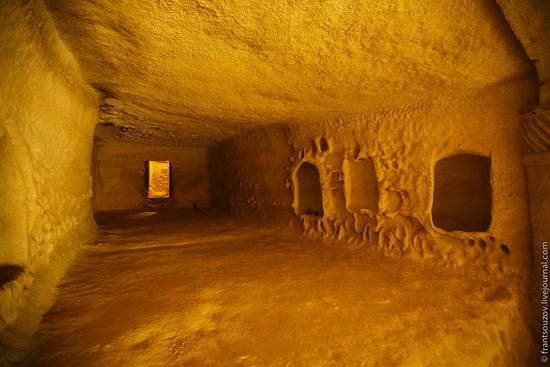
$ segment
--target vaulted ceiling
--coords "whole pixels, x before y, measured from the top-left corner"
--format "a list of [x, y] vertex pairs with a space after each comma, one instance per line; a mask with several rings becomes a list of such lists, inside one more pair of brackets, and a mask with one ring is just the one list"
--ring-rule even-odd
[[307, 123], [350, 113], [362, 113], [381, 109], [406, 108], [443, 103], [513, 79], [535, 75], [536, 71], [495, 0], [457, 0], [452, 2], [435, 0], [334, 0], [314, 1], [292, 0], [195, 0], [120, 0], [47, 0], [47, 4], [61, 34], [80, 62], [84, 78], [101, 93], [101, 122], [113, 123], [137, 134], [164, 134], [187, 145], [207, 145], [259, 124], [284, 123]]

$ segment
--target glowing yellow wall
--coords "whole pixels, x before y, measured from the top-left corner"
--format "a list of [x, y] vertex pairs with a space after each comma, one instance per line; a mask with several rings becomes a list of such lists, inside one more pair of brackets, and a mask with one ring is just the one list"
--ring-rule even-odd
[[0, 206], [0, 231], [10, 231], [13, 241], [5, 241], [0, 261], [10, 263], [15, 262], [24, 267], [24, 272], [14, 281], [7, 283], [0, 291], [0, 327], [2, 338], [0, 342], [0, 364], [14, 352], [13, 346], [34, 329], [39, 321], [39, 315], [50, 307], [55, 297], [55, 288], [79, 245], [93, 239], [90, 201], [91, 193], [91, 180], [90, 169], [93, 129], [98, 117], [97, 97], [90, 86], [82, 82], [77, 62], [60, 40], [50, 17], [40, 1], [1, 1], [0, 6], [0, 31], [2, 38], [0, 45], [0, 148], [2, 182], [9, 197], [6, 205]]
[[157, 198], [166, 199], [170, 197], [170, 161], [148, 161], [148, 179], [147, 198]]
[[[331, 237], [359, 244], [370, 244], [386, 256], [405, 256], [421, 261], [432, 259], [450, 268], [477, 266], [498, 273], [521, 269], [528, 274], [531, 255], [529, 209], [525, 170], [521, 162], [522, 155], [519, 128], [519, 114], [522, 109], [536, 100], [537, 82], [534, 78], [525, 78], [475, 93], [471, 96], [442, 105], [379, 111], [361, 115], [351, 114], [325, 120], [310, 126], [291, 124], [285, 135], [277, 130], [262, 129], [221, 144], [213, 150], [221, 163], [213, 164], [219, 190], [228, 206], [239, 212], [267, 214], [272, 202], [281, 202], [281, 213], [292, 206], [302, 220], [303, 230], [314, 237]], [[432, 211], [435, 165], [438, 160], [461, 153], [469, 153], [491, 157], [492, 218], [489, 230], [480, 232], [443, 231], [432, 224]], [[299, 202], [300, 182], [297, 174], [303, 162], [309, 162], [318, 168], [322, 195], [323, 217], [302, 216]], [[374, 178], [377, 184], [378, 202], [365, 210], [349, 204], [350, 186], [373, 185]], [[372, 159], [374, 172], [363, 179], [356, 174], [350, 174], [349, 161], [358, 162]], [[266, 154], [266, 141], [279, 145], [277, 155]], [[288, 187], [287, 193], [277, 191], [274, 186], [281, 187]]]

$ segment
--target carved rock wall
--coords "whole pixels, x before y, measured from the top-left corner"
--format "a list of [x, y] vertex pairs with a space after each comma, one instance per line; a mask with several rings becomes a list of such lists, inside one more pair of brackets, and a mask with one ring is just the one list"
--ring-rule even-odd
[[[359, 244], [369, 244], [385, 255], [408, 256], [418, 259], [433, 258], [447, 267], [457, 268], [469, 263], [484, 267], [497, 274], [511, 269], [526, 268], [530, 258], [528, 209], [525, 176], [521, 163], [521, 149], [519, 135], [519, 112], [524, 104], [529, 102], [524, 93], [534, 94], [532, 80], [506, 85], [448, 106], [430, 106], [426, 109], [384, 112], [361, 116], [346, 116], [310, 129], [296, 128], [291, 138], [296, 149], [289, 170], [292, 187], [296, 190], [295, 174], [304, 161], [318, 166], [323, 197], [324, 217], [299, 213], [306, 232], [315, 237], [332, 237]], [[458, 154], [474, 154], [491, 158], [492, 219], [489, 229], [481, 232], [457, 231], [447, 232], [432, 225], [431, 208], [433, 204], [434, 166], [438, 160]], [[372, 159], [378, 182], [379, 204], [378, 212], [366, 209], [348, 211], [350, 198], [346, 198], [342, 189], [348, 177], [343, 173], [346, 160], [356, 162], [361, 159]]]
[[[449, 105], [425, 105], [393, 110], [383, 110], [370, 113], [335, 116], [308, 126], [291, 124], [285, 138], [281, 133], [268, 130], [257, 131], [255, 140], [263, 142], [255, 146], [252, 138], [238, 137], [218, 148], [218, 155], [231, 162], [219, 176], [228, 178], [223, 193], [231, 207], [239, 212], [266, 214], [264, 203], [275, 203], [274, 197], [261, 189], [266, 174], [273, 178], [272, 192], [284, 178], [291, 194], [292, 206], [305, 234], [317, 238], [335, 238], [357, 246], [367, 245], [386, 255], [411, 258], [421, 261], [429, 259], [451, 268], [459, 268], [468, 265], [482, 267], [495, 274], [528, 270], [531, 259], [529, 210], [525, 172], [521, 163], [520, 110], [536, 99], [536, 79], [526, 78], [483, 91]], [[459, 154], [471, 154], [491, 158], [491, 224], [485, 232], [443, 231], [432, 224], [432, 212], [435, 164], [441, 159]], [[306, 161], [318, 169], [321, 198], [300, 200], [299, 169]], [[371, 172], [362, 182], [351, 182], [346, 180], [359, 180], [353, 166], [365, 161], [373, 161], [375, 181]], [[371, 188], [361, 191], [357, 186], [377, 184], [377, 207], [368, 200], [353, 199], [350, 195], [376, 196]], [[266, 160], [259, 157], [268, 157], [265, 146], [275, 142], [285, 150], [287, 157], [279, 151], [275, 159]], [[315, 200], [322, 200], [322, 208], [305, 208], [302, 203], [314, 206]], [[287, 208], [289, 201], [280, 199], [281, 205]], [[305, 184], [308, 192], [313, 190], [310, 182]], [[286, 161], [286, 172], [280, 171]], [[247, 160], [253, 156], [254, 165]], [[281, 199], [286, 196], [278, 190]]]
[[263, 216], [277, 216], [282, 215], [288, 219], [292, 215], [291, 210], [292, 196], [285, 186], [287, 173], [286, 166], [291, 152], [291, 148], [287, 140], [288, 130], [282, 126], [276, 125], [268, 128], [261, 128], [246, 133], [236, 138], [230, 139], [215, 146], [210, 150], [210, 166], [212, 182], [212, 191], [213, 205], [233, 212], [237, 214], [253, 214]]
[[147, 210], [145, 176], [145, 160], [166, 160], [171, 162], [171, 180], [173, 196], [173, 200], [166, 208], [192, 208], [195, 202], [200, 201], [208, 203], [210, 199], [210, 184], [208, 154], [207, 148], [156, 146], [110, 141], [95, 141], [93, 160], [94, 164], [93, 201], [95, 211], [122, 211]]
[[0, 31], [2, 38], [0, 45], [0, 156], [0, 176], [3, 181], [4, 198], [9, 198], [6, 206], [0, 206], [0, 229], [1, 234], [0, 267], [3, 281], [0, 290], [0, 366], [23, 348], [22, 342], [37, 327], [41, 314], [51, 306], [55, 298], [56, 286], [66, 270], [79, 245], [92, 239], [94, 226], [91, 216], [91, 181], [90, 169], [93, 129], [98, 119], [98, 98], [90, 86], [82, 82], [78, 65], [72, 55], [60, 40], [48, 12], [39, 1], [2, 1], [0, 5]]

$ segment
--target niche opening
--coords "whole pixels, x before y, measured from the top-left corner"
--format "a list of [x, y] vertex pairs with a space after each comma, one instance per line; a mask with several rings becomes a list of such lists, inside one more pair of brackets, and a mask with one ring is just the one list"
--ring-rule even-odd
[[146, 201], [148, 205], [156, 207], [161, 206], [165, 206], [172, 202], [172, 194], [171, 165], [170, 161], [145, 161], [145, 168], [146, 194]]
[[378, 209], [379, 194], [378, 189], [378, 182], [375, 171], [373, 160], [369, 157], [368, 159], [361, 159], [354, 161], [348, 159], [344, 161], [343, 165], [344, 181], [344, 189], [346, 200], [346, 209], [353, 213], [359, 213], [361, 209], [368, 209], [376, 213]]
[[20, 266], [16, 265], [4, 265], [0, 266], [0, 287], [9, 282], [15, 280], [18, 276], [24, 272], [24, 268]]
[[0, 190], [0, 200], [2, 204], [0, 211], [0, 286], [11, 281], [16, 279], [24, 270], [28, 263], [28, 205], [26, 188], [25, 183], [20, 166], [23, 162], [18, 158], [8, 135], [0, 129], [0, 177], [2, 180], [2, 190]]
[[472, 154], [462, 154], [445, 158], [437, 162], [434, 168], [434, 190], [433, 195], [432, 218], [435, 227], [448, 231], [482, 232], [488, 230], [491, 223], [492, 196], [490, 180], [491, 170], [491, 158]]
[[295, 199], [298, 204], [296, 209], [298, 215], [308, 214], [318, 216], [323, 216], [322, 190], [321, 189], [319, 173], [317, 167], [310, 163], [303, 162], [297, 172], [295, 186], [296, 186]]

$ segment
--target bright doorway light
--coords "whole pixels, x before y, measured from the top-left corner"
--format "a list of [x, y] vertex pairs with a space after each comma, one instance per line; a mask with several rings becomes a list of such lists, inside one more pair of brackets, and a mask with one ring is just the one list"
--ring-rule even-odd
[[147, 185], [147, 199], [169, 199], [171, 196], [171, 166], [170, 161], [146, 161]]

